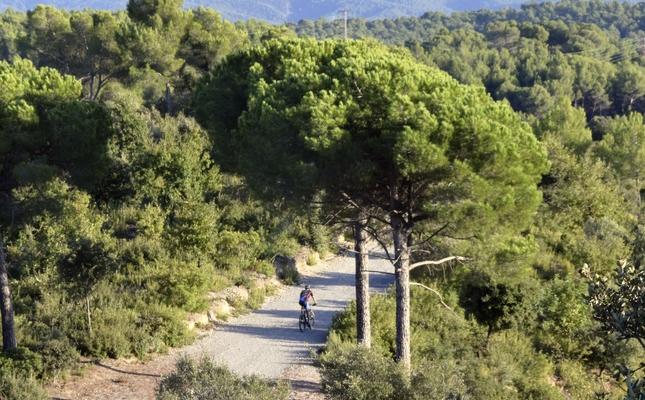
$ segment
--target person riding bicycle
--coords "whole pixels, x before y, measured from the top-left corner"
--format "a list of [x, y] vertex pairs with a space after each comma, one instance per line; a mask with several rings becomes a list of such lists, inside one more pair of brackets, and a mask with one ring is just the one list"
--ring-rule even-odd
[[304, 289], [300, 294], [299, 303], [302, 307], [301, 310], [305, 310], [308, 314], [311, 309], [310, 302], [310, 298], [313, 299], [313, 305], [317, 305], [317, 302], [315, 297], [310, 289], [311, 288], [309, 284], [307, 284]]

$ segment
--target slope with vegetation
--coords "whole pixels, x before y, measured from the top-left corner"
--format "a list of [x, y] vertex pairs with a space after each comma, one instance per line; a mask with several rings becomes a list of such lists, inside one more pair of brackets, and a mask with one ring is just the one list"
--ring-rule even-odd
[[[0, 353], [1, 390], [38, 388], [16, 383], [29, 377], [48, 379], [69, 370], [79, 353], [92, 357], [148, 356], [193, 340], [183, 321], [187, 313], [208, 310], [207, 293], [233, 285], [250, 287], [256, 306], [264, 292], [253, 287], [252, 274], [273, 274], [272, 257], [307, 245], [319, 251], [327, 250], [331, 222], [370, 234], [388, 245], [384, 232], [394, 233], [399, 293], [370, 299], [371, 340], [365, 341], [364, 321], [359, 336], [366, 346], [355, 348], [357, 322], [365, 319], [365, 298], [337, 316], [326, 351], [320, 359], [327, 394], [339, 398], [370, 398], [372, 377], [379, 376], [378, 398], [626, 398], [635, 398], [642, 389], [640, 331], [629, 323], [643, 306], [629, 297], [638, 292], [643, 255], [645, 60], [641, 50], [643, 4], [592, 1], [523, 4], [522, 9], [445, 14], [429, 12], [418, 18], [349, 21], [350, 37], [375, 39], [395, 48], [368, 41], [312, 41], [343, 36], [341, 23], [317, 20], [275, 26], [256, 21], [229, 23], [210, 8], [184, 10], [180, 1], [130, 1], [126, 11], [70, 11], [40, 6], [26, 13], [8, 10], [0, 15], [0, 156], [0, 229], [13, 303], [17, 348]], [[447, 94], [440, 108], [430, 96], [440, 86], [477, 100], [478, 108]], [[533, 146], [534, 171], [512, 162]], [[395, 71], [424, 71], [398, 80]], [[410, 362], [410, 369], [395, 367], [393, 359]], [[616, 308], [616, 302], [633, 304], [632, 310]], [[434, 85], [415, 76], [436, 77]], [[209, 95], [208, 83], [221, 82]], [[414, 286], [405, 285], [408, 270]]]

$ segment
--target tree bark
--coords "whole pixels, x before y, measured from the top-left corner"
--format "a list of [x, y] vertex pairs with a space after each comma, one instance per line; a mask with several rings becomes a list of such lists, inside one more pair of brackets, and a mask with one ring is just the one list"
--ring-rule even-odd
[[368, 348], [371, 348], [370, 300], [369, 293], [369, 273], [367, 270], [368, 258], [366, 248], [367, 234], [362, 216], [359, 216], [358, 221], [354, 223], [355, 255], [356, 277], [356, 294], [357, 342]]
[[14, 317], [8, 276], [6, 268], [2, 237], [0, 233], [0, 294], [2, 325], [3, 347], [4, 351], [17, 347], [14, 322]]
[[91, 315], [90, 307], [90, 303], [89, 294], [85, 296], [86, 308], [87, 320], [89, 333], [90, 337], [92, 334]]
[[167, 111], [167, 115], [170, 116], [172, 115], [172, 107], [171, 98], [170, 87], [170, 83], [166, 83], [166, 95]]
[[92, 67], [90, 70], [89, 90], [89, 97], [90, 101], [94, 101], [95, 100], [93, 90], [94, 92], [94, 70]]
[[409, 278], [410, 274], [409, 265], [408, 233], [403, 218], [397, 214], [392, 214], [391, 218], [395, 255], [396, 304], [396, 360], [409, 368], [411, 363], [410, 342], [410, 291]]

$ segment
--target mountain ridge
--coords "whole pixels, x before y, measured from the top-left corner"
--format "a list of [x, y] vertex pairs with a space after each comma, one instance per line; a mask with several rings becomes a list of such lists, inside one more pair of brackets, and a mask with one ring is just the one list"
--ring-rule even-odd
[[[456, 11], [471, 11], [481, 9], [497, 9], [507, 7], [519, 8], [521, 3], [513, 0], [473, 0], [469, 1], [447, 0], [285, 0], [210, 0], [203, 2], [192, 0], [188, 0], [184, 3], [185, 8], [209, 7], [221, 13], [224, 19], [231, 21], [254, 19], [262, 20], [272, 23], [297, 22], [304, 19], [311, 20], [322, 18], [330, 20], [343, 18], [343, 10], [347, 10], [349, 18], [362, 18], [371, 19], [394, 18], [404, 16], [414, 16], [418, 17], [429, 11], [438, 11], [449, 13]], [[125, 9], [128, 0], [122, 0], [114, 2], [106, 0], [51, 0], [45, 4], [69, 10], [79, 10], [87, 8], [105, 10]], [[44, 2], [37, 0], [2, 0], [0, 4], [0, 12], [10, 7], [23, 12], [34, 9], [38, 5]]]

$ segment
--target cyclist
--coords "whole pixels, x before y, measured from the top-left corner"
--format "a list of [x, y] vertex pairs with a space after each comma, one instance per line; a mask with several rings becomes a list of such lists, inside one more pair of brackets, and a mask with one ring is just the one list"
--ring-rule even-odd
[[310, 289], [311, 288], [309, 284], [307, 284], [304, 289], [300, 294], [299, 303], [301, 306], [301, 311], [304, 310], [307, 312], [307, 318], [308, 322], [310, 317], [309, 313], [311, 309], [310, 302], [310, 298], [313, 299], [313, 305], [318, 305], [315, 297]]

